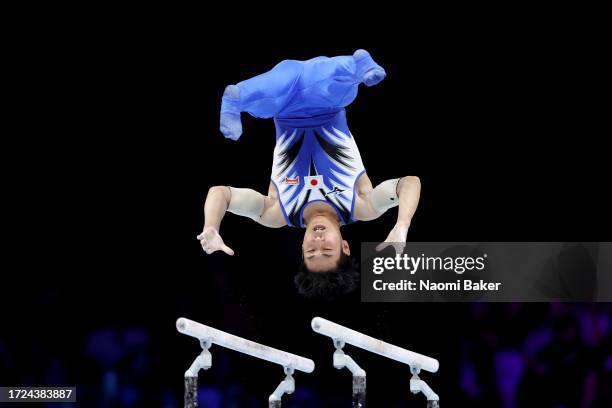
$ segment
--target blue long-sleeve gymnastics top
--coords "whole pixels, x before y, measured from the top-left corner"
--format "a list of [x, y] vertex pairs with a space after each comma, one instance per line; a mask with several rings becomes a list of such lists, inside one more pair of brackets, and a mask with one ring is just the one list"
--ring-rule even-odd
[[319, 57], [304, 61], [286, 60], [279, 63], [272, 70], [236, 84], [240, 93], [239, 100], [223, 97], [221, 112], [233, 113], [246, 112], [257, 118], [274, 118], [276, 130], [276, 145], [274, 150], [271, 180], [277, 188], [282, 210], [288, 226], [304, 227], [303, 212], [308, 204], [319, 201], [327, 202], [335, 209], [342, 225], [355, 221], [353, 216], [356, 184], [365, 169], [357, 146], [347, 124], [344, 108], [356, 99], [359, 84], [363, 81], [364, 74], [375, 67], [382, 70], [367, 53], [367, 57], [356, 59], [352, 56]]

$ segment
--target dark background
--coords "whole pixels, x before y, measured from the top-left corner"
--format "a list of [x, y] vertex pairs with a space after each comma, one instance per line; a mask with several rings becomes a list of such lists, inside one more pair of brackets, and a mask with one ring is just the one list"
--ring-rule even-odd
[[[19, 189], [26, 215], [14, 217], [23, 225], [9, 249], [19, 259], [7, 270], [1, 296], [0, 381], [2, 385], [78, 385], [80, 406], [115, 407], [181, 406], [182, 375], [198, 352], [198, 342], [175, 332], [174, 321], [181, 315], [256, 341], [312, 358], [317, 365], [314, 374], [296, 374], [296, 394], [286, 399], [288, 407], [341, 407], [350, 405], [350, 375], [332, 368], [332, 343], [310, 330], [310, 318], [319, 315], [440, 360], [440, 372], [422, 376], [449, 406], [609, 406], [611, 399], [610, 304], [362, 304], [354, 297], [327, 304], [306, 302], [298, 297], [292, 284], [299, 256], [300, 230], [270, 230], [229, 214], [220, 231], [237, 256], [204, 255], [195, 236], [202, 230], [202, 204], [209, 186], [222, 184], [267, 191], [274, 140], [274, 123], [243, 116], [244, 134], [238, 142], [226, 141], [217, 130], [220, 100], [224, 87], [267, 70], [281, 60], [352, 54], [358, 47], [367, 49], [389, 75], [379, 86], [363, 89], [346, 113], [372, 183], [406, 175], [418, 175], [422, 182], [422, 199], [407, 239], [418, 241], [609, 241], [608, 152], [599, 141], [610, 132], [602, 125], [605, 105], [601, 100], [605, 53], [593, 42], [599, 37], [598, 26], [519, 24], [433, 24], [417, 29], [406, 23], [371, 30], [358, 20], [351, 31], [328, 23], [291, 24], [245, 29], [239, 41], [231, 30], [202, 31], [203, 21], [140, 17], [127, 23], [108, 20], [91, 27], [86, 19], [74, 26], [57, 25], [45, 35], [34, 36], [25, 52], [35, 60], [23, 67], [31, 82], [25, 97], [39, 110], [28, 118], [25, 131], [39, 135], [34, 142], [25, 137], [22, 148], [37, 170]], [[279, 367], [215, 347], [211, 371], [200, 374], [203, 407], [262, 406], [283, 376]], [[423, 404], [423, 397], [410, 395], [408, 367], [349, 347], [345, 349], [367, 371], [369, 406], [390, 407]], [[344, 233], [355, 249], [361, 241], [383, 240], [394, 222], [394, 211], [375, 222], [349, 225]], [[26, 174], [27, 163], [19, 163], [10, 174]]]

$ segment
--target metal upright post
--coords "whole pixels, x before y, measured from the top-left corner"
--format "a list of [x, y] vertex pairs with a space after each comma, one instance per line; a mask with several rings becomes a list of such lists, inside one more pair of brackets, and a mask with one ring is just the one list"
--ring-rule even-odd
[[270, 395], [269, 400], [269, 408], [281, 408], [283, 394], [292, 394], [295, 390], [295, 382], [292, 376], [294, 370], [290, 367], [285, 367], [284, 369], [286, 376], [284, 380], [278, 385], [274, 392]]
[[334, 345], [336, 349], [333, 356], [333, 364], [335, 368], [340, 369], [346, 367], [352, 374], [352, 396], [353, 408], [365, 408], [366, 404], [366, 373], [352, 358], [344, 353], [342, 349], [345, 344], [342, 340], [334, 339]]
[[211, 344], [211, 342], [207, 340], [201, 340], [200, 343], [202, 347], [202, 352], [193, 362], [189, 368], [185, 373], [184, 378], [184, 408], [198, 408], [198, 375], [200, 370], [206, 370], [210, 368], [212, 364], [212, 357], [209, 351]]
[[426, 382], [420, 379], [418, 375], [421, 369], [417, 366], [411, 366], [410, 368], [413, 375], [410, 381], [410, 389], [412, 393], [416, 394], [420, 392], [424, 394], [427, 399], [427, 408], [439, 408], [439, 397], [429, 386]]

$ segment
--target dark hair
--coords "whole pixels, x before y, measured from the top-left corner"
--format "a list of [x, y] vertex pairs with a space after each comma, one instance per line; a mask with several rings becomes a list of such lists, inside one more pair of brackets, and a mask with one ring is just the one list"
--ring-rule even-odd
[[300, 265], [300, 269], [294, 280], [295, 285], [299, 293], [306, 298], [330, 300], [337, 297], [354, 291], [357, 287], [360, 277], [358, 264], [355, 259], [342, 253], [336, 269], [325, 272], [310, 272], [303, 260]]

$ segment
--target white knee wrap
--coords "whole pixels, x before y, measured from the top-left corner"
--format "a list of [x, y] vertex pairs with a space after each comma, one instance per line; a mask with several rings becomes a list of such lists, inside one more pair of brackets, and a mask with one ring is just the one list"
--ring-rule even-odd
[[400, 178], [387, 180], [375, 187], [371, 195], [371, 202], [373, 207], [377, 212], [382, 213], [395, 206], [399, 205], [399, 198], [397, 195], [397, 186]]
[[227, 210], [232, 213], [238, 215], [250, 218], [258, 221], [263, 212], [265, 203], [265, 197], [261, 194], [250, 189], [229, 187], [231, 194], [230, 202]]

